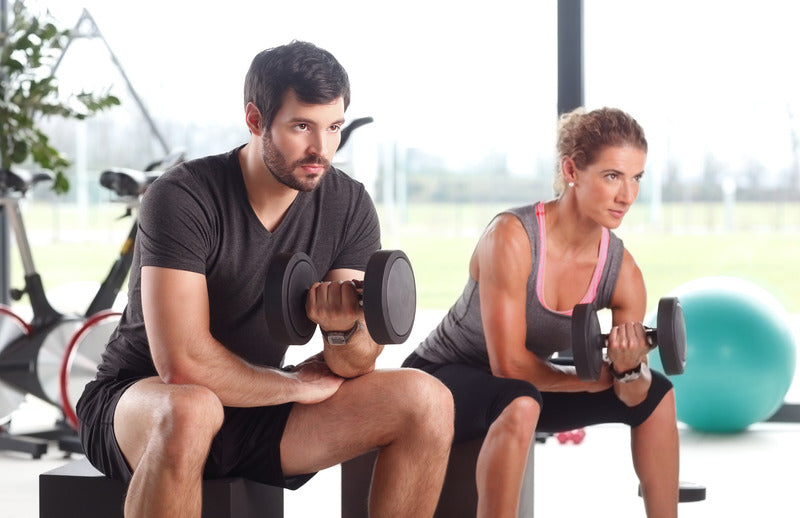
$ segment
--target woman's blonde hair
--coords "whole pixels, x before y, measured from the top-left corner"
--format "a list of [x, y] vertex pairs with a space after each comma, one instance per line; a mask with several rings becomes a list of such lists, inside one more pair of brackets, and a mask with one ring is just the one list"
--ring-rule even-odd
[[629, 145], [647, 152], [648, 146], [643, 129], [633, 117], [619, 109], [606, 107], [587, 112], [584, 108], [580, 107], [559, 117], [557, 136], [557, 151], [558, 163], [554, 183], [554, 189], [557, 196], [561, 196], [567, 187], [561, 169], [561, 164], [564, 157], [571, 158], [579, 170], [593, 163], [601, 150], [609, 146], [615, 147]]

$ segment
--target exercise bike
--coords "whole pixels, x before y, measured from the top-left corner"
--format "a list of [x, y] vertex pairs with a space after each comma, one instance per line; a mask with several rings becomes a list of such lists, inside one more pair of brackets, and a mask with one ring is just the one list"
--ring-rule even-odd
[[[64, 362], [72, 344], [82, 344], [85, 349], [102, 349], [114, 328], [120, 314], [110, 310], [130, 268], [137, 225], [135, 220], [118, 257], [86, 311], [83, 315], [61, 313], [53, 308], [47, 298], [40, 276], [35, 268], [19, 204], [29, 189], [42, 182], [52, 182], [53, 174], [46, 172], [32, 173], [21, 170], [1, 170], [0, 175], [0, 201], [16, 238], [24, 273], [24, 289], [11, 289], [11, 298], [18, 301], [26, 294], [31, 304], [32, 317], [29, 323], [11, 308], [0, 304], [0, 424], [9, 423], [12, 414], [24, 399], [26, 394], [30, 394], [60, 409], [71, 428], [54, 430], [58, 434], [67, 433], [78, 427], [72, 404], [65, 404]], [[140, 194], [160, 173], [159, 166], [166, 167], [183, 160], [183, 153], [176, 153], [148, 166], [146, 173], [129, 170], [110, 170], [101, 174], [101, 184], [124, 196], [128, 204], [126, 215], [130, 215]], [[26, 452], [37, 458], [46, 452], [47, 444], [18, 437], [12, 437], [5, 433], [0, 436], [0, 449]], [[136, 177], [136, 186], [142, 190], [133, 196], [131, 183], [125, 180]], [[80, 357], [74, 357], [70, 367], [79, 370], [82, 363]], [[93, 377], [97, 363], [91, 367]]]
[[[29, 323], [9, 307], [0, 304], [0, 381], [0, 390], [4, 407], [0, 409], [0, 415], [5, 422], [10, 421], [10, 416], [28, 393], [52, 404], [58, 405], [59, 390], [57, 385], [58, 373], [65, 345], [71, 335], [80, 327], [81, 317], [64, 315], [53, 309], [46, 297], [41, 279], [35, 268], [20, 209], [20, 201], [31, 188], [39, 183], [53, 181], [53, 175], [47, 172], [33, 173], [21, 170], [14, 171], [3, 169], [0, 173], [0, 201], [16, 238], [24, 272], [24, 289], [11, 290], [11, 297], [17, 301], [26, 293], [29, 298], [33, 316]], [[0, 448], [31, 453], [36, 459], [46, 451], [46, 445], [14, 438], [3, 434]]]

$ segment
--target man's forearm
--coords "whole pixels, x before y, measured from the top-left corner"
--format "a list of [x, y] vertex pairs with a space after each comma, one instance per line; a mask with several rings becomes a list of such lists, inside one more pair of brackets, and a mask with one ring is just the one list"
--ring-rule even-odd
[[323, 353], [325, 361], [332, 372], [344, 378], [353, 378], [374, 371], [377, 358], [382, 351], [384, 346], [374, 342], [369, 334], [363, 321], [357, 320], [358, 328], [346, 345], [331, 345], [325, 340]]
[[218, 396], [224, 406], [239, 407], [272, 406], [301, 399], [302, 383], [298, 381], [295, 375], [271, 367], [254, 365], [231, 352], [213, 338], [209, 338], [209, 342], [202, 344], [197, 343], [191, 352], [180, 357], [171, 357], [168, 362], [155, 362], [160, 376], [165, 383], [202, 385], [211, 390]]

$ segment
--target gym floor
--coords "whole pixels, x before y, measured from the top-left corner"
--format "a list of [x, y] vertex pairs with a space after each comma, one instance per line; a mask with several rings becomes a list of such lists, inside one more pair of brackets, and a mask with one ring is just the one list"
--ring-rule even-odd
[[[800, 474], [800, 424], [756, 423], [745, 432], [727, 435], [698, 433], [681, 425], [681, 479], [707, 487], [706, 501], [681, 504], [679, 510], [681, 517], [800, 516], [800, 502], [797, 495], [797, 481]], [[535, 445], [535, 515], [539, 517], [566, 516], [621, 517], [644, 516], [641, 500], [637, 495], [637, 480], [630, 461], [628, 429], [619, 425], [604, 425], [588, 428], [582, 444], [560, 444], [554, 437]], [[0, 451], [0, 516], [7, 518], [33, 518], [38, 516], [38, 475], [70, 461], [52, 444], [49, 453], [37, 460], [19, 453]], [[314, 516], [338, 517], [340, 470], [336, 466], [320, 473], [301, 489], [285, 494], [285, 516], [291, 518]], [[442, 312], [420, 312], [415, 323], [415, 331], [405, 345], [387, 347], [378, 367], [396, 366], [442, 316]], [[23, 404], [12, 420], [11, 433], [22, 433], [46, 427], [56, 416], [51, 408], [33, 400]], [[800, 403], [800, 375], [796, 376], [785, 400]], [[291, 364], [315, 352], [307, 348], [290, 349], [287, 359]], [[793, 317], [793, 328], [800, 344], [800, 315]]]

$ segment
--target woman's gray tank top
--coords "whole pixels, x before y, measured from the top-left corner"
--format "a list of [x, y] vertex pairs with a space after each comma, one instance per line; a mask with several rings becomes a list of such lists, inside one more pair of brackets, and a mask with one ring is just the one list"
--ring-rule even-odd
[[[441, 322], [418, 347], [415, 352], [421, 357], [429, 361], [439, 363], [460, 363], [489, 368], [489, 361], [481, 316], [478, 283], [470, 277], [462, 294]], [[537, 206], [543, 219], [543, 204], [533, 204], [510, 209], [504, 213], [513, 215], [520, 220], [528, 236], [531, 249], [532, 264], [527, 283], [526, 313], [527, 317], [526, 348], [541, 358], [545, 359], [557, 352], [571, 348], [571, 311], [562, 313], [546, 308], [537, 294], [537, 278], [540, 267], [542, 234], [537, 216]], [[624, 249], [622, 241], [612, 233], [604, 229], [604, 239], [607, 244], [607, 256], [598, 258], [598, 265], [604, 263], [602, 270], [596, 272], [597, 281], [596, 292], [590, 288], [582, 302], [593, 301], [598, 308], [609, 307], [621, 267]]]

